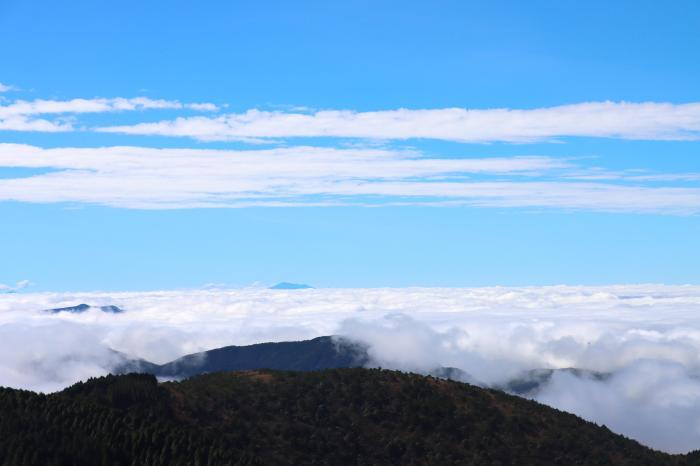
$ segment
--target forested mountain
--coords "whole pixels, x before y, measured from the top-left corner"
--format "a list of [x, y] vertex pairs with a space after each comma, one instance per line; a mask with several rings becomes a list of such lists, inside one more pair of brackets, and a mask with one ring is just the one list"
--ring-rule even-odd
[[0, 389], [0, 463], [15, 465], [105, 465], [346, 464], [601, 465], [666, 465], [699, 464], [700, 455], [676, 456], [660, 453], [577, 417], [524, 399], [456, 382], [386, 370], [354, 368], [307, 372], [260, 371], [207, 374], [182, 381], [158, 384], [154, 376], [133, 374], [92, 379], [54, 394], [45, 395], [14, 389]]
[[268, 369], [302, 371], [309, 371], [336, 368], [361, 367], [369, 361], [366, 348], [360, 344], [338, 337], [325, 336], [303, 341], [264, 343], [245, 346], [229, 346], [184, 356], [166, 364], [158, 365], [142, 360], [127, 360], [111, 372], [117, 373], [142, 372], [169, 378], [183, 378], [211, 372]]

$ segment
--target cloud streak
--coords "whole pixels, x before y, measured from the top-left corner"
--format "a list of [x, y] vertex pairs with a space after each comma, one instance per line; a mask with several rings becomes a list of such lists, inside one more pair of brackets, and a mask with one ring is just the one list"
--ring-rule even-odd
[[[553, 287], [445, 289], [431, 288], [387, 289], [316, 289], [292, 291], [258, 289], [88, 293], [22, 293], [6, 295], [0, 300], [0, 385], [53, 391], [87, 377], [106, 373], [119, 361], [112, 350], [162, 363], [185, 354], [227, 345], [302, 339], [337, 333], [367, 343], [375, 366], [425, 372], [439, 365], [459, 368], [483, 383], [500, 384], [530, 369], [575, 368], [612, 374], [603, 380], [558, 373], [535, 395], [536, 400], [570, 411], [657, 448], [678, 452], [700, 447], [700, 357], [700, 286], [627, 285], [599, 287], [557, 286]], [[84, 303], [95, 305], [117, 305], [127, 312], [110, 315], [94, 310], [81, 314], [47, 314], [41, 310]]]
[[[211, 103], [182, 103], [178, 101], [145, 98], [147, 97], [125, 98], [119, 97], [115, 98], [96, 98], [88, 99], [80, 98], [68, 100], [52, 100], [38, 99], [30, 101], [18, 100], [5, 105], [0, 105], [0, 130], [50, 132], [63, 132], [76, 130], [71, 122], [36, 117], [40, 115], [68, 115], [98, 113], [155, 110], [178, 110], [187, 109], [197, 111], [215, 111], [219, 108]], [[9, 86], [4, 90], [11, 90]]]
[[650, 140], [697, 140], [700, 136], [700, 103], [677, 104], [649, 102], [639, 103], [606, 101], [585, 103], [532, 109], [477, 109], [455, 108], [410, 110], [404, 109], [362, 112], [347, 110], [327, 110], [310, 113], [253, 110], [211, 117], [181, 117], [176, 119], [127, 125], [100, 127], [97, 131], [128, 134], [188, 137], [206, 141], [215, 141], [312, 137], [357, 138], [388, 140], [431, 139], [471, 143], [505, 142], [524, 143], [547, 141], [567, 137], [584, 137]]
[[29, 280], [21, 280], [12, 285], [0, 283], [0, 293], [12, 293], [26, 288], [32, 284]]
[[[473, 143], [505, 142], [514, 143], [546, 142], [569, 137], [613, 138], [647, 140], [697, 140], [700, 136], [700, 103], [634, 102], [601, 101], [528, 109], [500, 108], [478, 108], [397, 109], [372, 111], [334, 110], [307, 111], [303, 109], [273, 110], [250, 109], [240, 113], [228, 113], [211, 116], [182, 116], [177, 118], [122, 125], [108, 125], [93, 127], [82, 123], [78, 128], [107, 133], [185, 137], [206, 141], [274, 142], [295, 138], [344, 138], [370, 140], [397, 140], [426, 139]], [[152, 99], [145, 97], [117, 98], [78, 98], [67, 100], [38, 99], [32, 100], [16, 100], [0, 106], [0, 130], [56, 132], [77, 130], [71, 122], [46, 116], [74, 115], [111, 112], [154, 110], [189, 110], [201, 112], [219, 112], [221, 107], [212, 103], [183, 103], [177, 100]], [[15, 90], [12, 86], [0, 84], [0, 92]]]
[[0, 144], [0, 167], [48, 168], [56, 171], [33, 176], [0, 180], [0, 200], [42, 203], [57, 202], [91, 203], [123, 208], [153, 209], [204, 208], [229, 208], [254, 206], [409, 205], [540, 208], [673, 214], [693, 214], [700, 211], [700, 187], [659, 186], [638, 180], [632, 182], [572, 181], [567, 178], [572, 171], [579, 175], [587, 170], [566, 160], [534, 156], [495, 158], [432, 158], [416, 152], [375, 149], [343, 149], [312, 147], [297, 147], [242, 151], [226, 150], [160, 149], [137, 147], [70, 148], [45, 149], [29, 145]]

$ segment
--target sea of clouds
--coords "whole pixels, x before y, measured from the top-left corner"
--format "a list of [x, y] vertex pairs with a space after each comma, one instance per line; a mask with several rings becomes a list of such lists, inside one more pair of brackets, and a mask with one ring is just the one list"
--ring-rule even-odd
[[[653, 447], [671, 452], [683, 452], [700, 448], [700, 286], [639, 285], [592, 287], [562, 286], [513, 288], [448, 288], [267, 290], [255, 288], [234, 290], [216, 289], [139, 292], [21, 293], [0, 295], [0, 385], [53, 392], [87, 377], [106, 374], [121, 360], [118, 352], [160, 364], [189, 353], [235, 344], [306, 339], [323, 335], [342, 335], [368, 344], [373, 366], [423, 372], [442, 366], [457, 367], [483, 385], [499, 385], [518, 378], [526, 370], [576, 368], [608, 375], [604, 378], [558, 371], [532, 396], [539, 401], [579, 415]], [[48, 309], [80, 304], [120, 306], [126, 312], [114, 315], [94, 309], [81, 314], [43, 312]]]

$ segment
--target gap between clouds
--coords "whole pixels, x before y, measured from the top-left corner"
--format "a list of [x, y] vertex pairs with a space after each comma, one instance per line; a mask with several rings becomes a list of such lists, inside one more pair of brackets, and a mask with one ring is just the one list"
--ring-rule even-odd
[[[700, 212], [700, 187], [658, 186], [659, 179], [643, 180], [636, 171], [610, 173], [577, 165], [572, 160], [533, 156], [496, 158], [430, 158], [417, 152], [382, 149], [344, 149], [313, 147], [295, 147], [260, 150], [237, 150], [161, 149], [137, 147], [59, 148], [48, 149], [20, 144], [0, 144], [0, 167], [50, 168], [56, 171], [26, 177], [0, 179], [0, 200], [41, 203], [88, 203], [123, 208], [150, 209], [207, 208], [229, 208], [255, 206], [323, 206], [346, 205], [369, 206], [412, 205], [540, 208], [686, 215]], [[668, 175], [667, 182], [697, 174]], [[586, 174], [595, 175], [596, 181], [585, 181]]]

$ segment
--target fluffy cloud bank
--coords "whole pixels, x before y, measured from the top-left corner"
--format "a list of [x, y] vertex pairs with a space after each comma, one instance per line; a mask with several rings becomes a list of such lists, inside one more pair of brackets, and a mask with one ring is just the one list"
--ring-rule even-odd
[[[529, 370], [571, 368], [608, 374], [605, 378], [578, 376], [566, 372], [556, 373], [535, 396], [540, 401], [578, 414], [657, 448], [677, 452], [700, 448], [700, 286], [642, 286], [443, 289], [324, 289], [293, 291], [250, 289], [96, 293], [39, 293], [3, 295], [0, 299], [0, 385], [52, 391], [89, 376], [107, 373], [117, 359], [113, 350], [161, 363], [188, 353], [226, 345], [311, 338], [320, 335], [339, 334], [368, 343], [374, 365], [422, 372], [439, 365], [457, 367], [484, 384], [501, 384]], [[40, 310], [84, 303], [99, 305], [115, 304], [127, 312], [109, 315], [93, 309], [83, 314], [46, 314]]]
[[0, 144], [0, 167], [46, 168], [52, 171], [27, 177], [0, 179], [0, 201], [92, 203], [124, 208], [163, 209], [218, 207], [355, 205], [364, 206], [413, 204], [448, 206], [557, 208], [617, 212], [637, 212], [675, 214], [693, 214], [700, 211], [700, 187], [658, 185], [698, 174], [676, 174], [667, 179], [639, 179], [639, 174], [611, 174], [574, 165], [569, 160], [533, 156], [496, 158], [434, 158], [410, 151], [300, 147], [237, 151], [233, 150], [159, 149], [139, 147], [65, 148], [47, 149], [20, 144]]
[[242, 113], [208, 117], [182, 117], [177, 119], [123, 126], [104, 126], [98, 131], [130, 134], [190, 137], [205, 141], [308, 137], [333, 137], [383, 139], [433, 139], [472, 143], [501, 141], [522, 143], [549, 140], [561, 137], [596, 137], [653, 140], [697, 140], [700, 136], [700, 103], [674, 104], [668, 103], [589, 102], [577, 104], [533, 109], [474, 109], [456, 108], [412, 110], [404, 109], [365, 112], [329, 110], [308, 113], [252, 110]]

